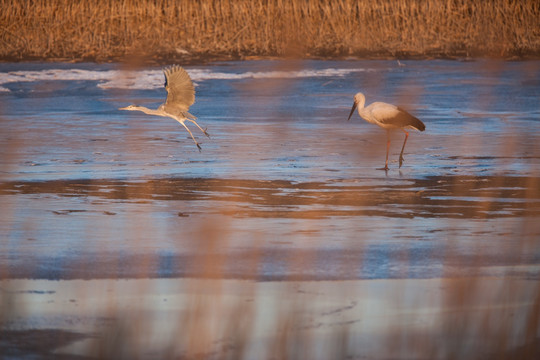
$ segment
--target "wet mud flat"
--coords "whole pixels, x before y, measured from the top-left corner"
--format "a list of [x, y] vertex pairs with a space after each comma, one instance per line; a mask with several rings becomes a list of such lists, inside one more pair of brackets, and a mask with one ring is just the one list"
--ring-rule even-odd
[[[90, 279], [94, 278], [217, 277], [266, 280], [331, 280], [385, 278], [423, 278], [512, 273], [537, 278], [540, 273], [540, 252], [537, 247], [540, 236], [540, 178], [531, 176], [463, 175], [448, 175], [379, 181], [371, 178], [317, 182], [297, 182], [282, 180], [264, 180], [167, 178], [135, 181], [115, 180], [68, 180], [4, 182], [0, 184], [0, 197], [5, 205], [24, 209], [25, 226], [19, 230], [26, 239], [14, 247], [4, 243], [2, 278]], [[16, 229], [18, 214], [2, 219], [4, 228]]]
[[368, 358], [379, 359], [431, 359], [435, 357], [469, 359], [511, 358], [530, 359], [537, 357], [540, 343], [535, 334], [537, 306], [534, 300], [538, 290], [537, 281], [508, 277], [479, 277], [438, 279], [383, 279], [379, 280], [256, 282], [247, 280], [199, 279], [66, 280], [60, 281], [34, 280], [1, 280], [2, 299], [10, 299], [3, 306], [2, 326], [0, 347], [4, 355], [13, 357], [93, 359], [98, 358], [221, 358], [226, 355], [236, 359], [304, 358], [323, 359]]

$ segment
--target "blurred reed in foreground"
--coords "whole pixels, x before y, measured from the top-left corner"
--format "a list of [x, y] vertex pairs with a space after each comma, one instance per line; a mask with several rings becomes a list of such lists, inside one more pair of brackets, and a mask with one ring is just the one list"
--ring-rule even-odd
[[[14, 358], [95, 359], [324, 359], [538, 359], [540, 355], [540, 283], [538, 279], [538, 206], [540, 177], [537, 169], [530, 178], [502, 174], [489, 177], [482, 174], [472, 176], [448, 175], [394, 187], [384, 181], [385, 193], [380, 193], [361, 183], [333, 190], [325, 183], [317, 192], [298, 183], [272, 189], [270, 182], [250, 188], [249, 182], [203, 181], [196, 179], [193, 192], [171, 179], [108, 186], [102, 180], [45, 182], [45, 195], [80, 196], [84, 198], [126, 200], [151, 206], [138, 208], [125, 223], [118, 221], [132, 248], [142, 248], [154, 239], [141, 236], [142, 228], [156, 226], [150, 222], [152, 211], [163, 211], [163, 204], [155, 204], [150, 200], [196, 202], [208, 201], [214, 191], [224, 202], [212, 215], [188, 218], [200, 226], [191, 233], [180, 231], [170, 240], [182, 252], [186, 241], [197, 245], [194, 277], [153, 279], [160, 254], [153, 252], [135, 267], [144, 274], [134, 279], [64, 280], [37, 283], [30, 280], [10, 280], [9, 275], [15, 264], [0, 263], [0, 274], [6, 274], [0, 284], [0, 354]], [[243, 268], [247, 280], [231, 279], [228, 269], [239, 257], [228, 256], [224, 249], [232, 249], [240, 231], [231, 225], [238, 216], [246, 218], [276, 217], [283, 220], [280, 225], [292, 233], [308, 232], [316, 245], [319, 236], [330, 243], [338, 233], [333, 230], [320, 234], [312, 231], [316, 221], [324, 217], [369, 218], [370, 226], [382, 221], [389, 227], [400, 227], [407, 237], [407, 228], [399, 225], [424, 219], [439, 225], [434, 230], [445, 236], [434, 251], [440, 252], [440, 278], [419, 279], [408, 273], [420, 256], [406, 246], [379, 259], [401, 269], [403, 275], [397, 279], [366, 280], [364, 272], [380, 263], [369, 263], [364, 255], [370, 246], [362, 241], [369, 236], [359, 224], [356, 230], [357, 242], [341, 251], [353, 256], [334, 259], [325, 252], [296, 252], [290, 248], [274, 257], [268, 254], [267, 242], [275, 228], [249, 228], [251, 242], [241, 258], [249, 265]], [[344, 263], [356, 277], [351, 280], [317, 281], [291, 276], [296, 269], [317, 270], [324, 262], [338, 267]], [[523, 134], [509, 132], [497, 152], [511, 158], [522, 155], [516, 144], [525, 143]], [[388, 210], [402, 204], [414, 205], [425, 213], [414, 218], [402, 217]], [[255, 281], [266, 265], [276, 272], [285, 269], [282, 281]], [[463, 220], [493, 220], [511, 218], [513, 226], [497, 228], [503, 241], [490, 239], [494, 222]], [[18, 244], [28, 238], [34, 224], [29, 221], [22, 225], [12, 243]], [[459, 232], [445, 231], [461, 224], [477, 236], [464, 244]], [[74, 356], [70, 346], [83, 336], [92, 341]], [[23, 142], [12, 141], [4, 146], [6, 156], [14, 156]], [[16, 217], [21, 211], [16, 202], [14, 207], [2, 207], [2, 217]], [[62, 274], [79, 271], [91, 273], [96, 264], [68, 267]], [[266, 91], [279, 93], [283, 87], [276, 82], [266, 89], [248, 87], [253, 93]], [[185, 268], [187, 264], [162, 258], [165, 268]], [[92, 212], [87, 232], [98, 226], [98, 218]], [[173, 226], [178, 217], [174, 215], [158, 225]], [[381, 236], [377, 241], [398, 245], [391, 237]], [[276, 138], [294, 137], [288, 131], [275, 132]], [[174, 195], [173, 189], [187, 194], [187, 198], [164, 197]], [[116, 271], [125, 266], [126, 258], [118, 257]], [[456, 278], [455, 267], [465, 268], [467, 272]], [[172, 203], [168, 211], [185, 211]], [[8, 187], [6, 196], [17, 196], [17, 192]], [[486, 276], [485, 268], [493, 268], [495, 275]], [[489, 251], [495, 246], [508, 246], [505, 250]], [[310, 222], [293, 222], [295, 217], [306, 218]], [[356, 213], [331, 211], [355, 208]], [[126, 152], [137, 154], [137, 148], [126, 148]], [[200, 193], [204, 197], [194, 198], [191, 193]], [[61, 332], [56, 328], [69, 328], [70, 332]], [[36, 324], [49, 327], [35, 330]], [[29, 190], [27, 194], [39, 194], [37, 190]], [[0, 242], [7, 250], [9, 242]]]
[[[479, 197], [478, 204], [458, 215], [458, 219], [488, 219], [501, 210], [498, 199], [508, 199], [510, 188], [523, 213], [506, 206], [507, 215], [516, 219], [519, 231], [508, 235], [511, 248], [506, 256], [514, 257], [510, 264], [502, 262], [498, 275], [486, 276], [482, 269], [498, 266], [486, 250], [501, 243], [480, 235], [463, 250], [459, 236], [448, 236], [440, 249], [442, 258], [441, 278], [408, 278], [406, 264], [413, 264], [417, 256], [406, 248], [382, 260], [403, 267], [404, 278], [362, 279], [361, 270], [369, 270], [362, 252], [367, 251], [360, 226], [357, 244], [343, 252], [361, 251], [344, 261], [361, 279], [312, 281], [290, 275], [297, 269], [316, 269], [326, 260], [340, 266], [336, 259], [324, 259], [325, 252], [310, 254], [291, 251], [265, 265], [264, 258], [268, 256], [265, 233], [253, 231], [253, 245], [243, 255], [247, 280], [232, 279], [227, 269], [238, 259], [223, 252], [234, 242], [238, 232], [231, 224], [243, 207], [246, 217], [262, 217], [258, 211], [244, 208], [254, 201], [249, 191], [241, 192], [246, 184], [225, 184], [237, 201], [224, 203], [222, 210], [231, 215], [201, 218], [191, 240], [181, 233], [174, 239], [182, 252], [182, 242], [193, 241], [199, 248], [195, 277], [155, 279], [155, 261], [140, 261], [136, 268], [147, 274], [134, 279], [62, 280], [58, 281], [4, 280], [0, 283], [0, 352], [13, 358], [64, 359], [454, 359], [537, 359], [540, 354], [540, 283], [535, 275], [537, 247], [538, 176], [517, 180], [504, 176], [495, 177], [483, 186], [470, 177], [447, 176], [435, 181], [439, 190], [443, 190], [442, 182], [447, 181], [454, 199], [444, 206], [455, 210], [471, 206], [462, 204], [462, 198]], [[133, 246], [142, 248], [149, 239], [136, 237], [141, 227], [152, 226], [145, 219], [149, 212], [142, 210], [126, 224], [125, 235], [133, 240]], [[136, 201], [159, 193], [159, 183], [144, 183], [125, 190], [125, 198]], [[287, 269], [282, 281], [259, 281], [253, 280], [268, 265]], [[353, 197], [345, 191], [330, 202], [336, 207], [347, 197], [359, 208], [372, 204], [366, 196]], [[424, 202], [422, 192], [413, 193], [404, 188], [392, 194], [395, 202], [411, 197]], [[470, 232], [489, 233], [494, 223], [478, 221]], [[265, 195], [258, 191], [258, 199], [268, 206], [283, 195]], [[440, 226], [456, 224], [452, 216], [439, 217], [435, 209], [433, 214]], [[313, 220], [330, 215], [329, 211], [322, 210], [303, 214]], [[215, 182], [201, 185], [207, 194], [223, 184]], [[392, 225], [403, 220], [388, 213], [385, 222]], [[453, 269], [457, 266], [467, 268], [467, 274], [456, 277]], [[296, 215], [291, 212], [275, 216], [290, 220]], [[187, 267], [181, 261], [169, 264], [174, 268]], [[503, 143], [500, 151], [510, 153], [510, 145]], [[125, 258], [117, 258], [119, 269], [125, 264]], [[91, 266], [82, 264], [83, 271], [92, 272]], [[302, 230], [294, 222], [289, 230]]]
[[[60, 359], [400, 359], [537, 359], [540, 354], [540, 287], [538, 281], [508, 277], [477, 277], [473, 275], [464, 278], [331, 281], [301, 281], [261, 282], [227, 279], [154, 279], [33, 282], [24, 280], [2, 282], [0, 292], [0, 352], [12, 358]], [[300, 258], [289, 258], [289, 263], [304, 262], [306, 267], [314, 265]], [[448, 267], [452, 266], [452, 255], [448, 255]], [[205, 264], [209, 271], [217, 264]], [[46, 289], [48, 293], [35, 294]]]
[[27, 1], [13, 0], [0, 0], [0, 57], [7, 60], [28, 59], [92, 59], [102, 60], [138, 56], [145, 60], [154, 59], [183, 60], [229, 56], [239, 58], [250, 56], [337, 57], [348, 56], [393, 57], [417, 56], [422, 57], [485, 56], [502, 57], [540, 55], [540, 2], [533, 0], [512, 1], [502, 0], [483, 2], [463, 0], [436, 0], [364, 1], [342, 0], [329, 2], [323, 0], [263, 1], [203, 0], [199, 1], [147, 0], [92, 1], [46, 0]]

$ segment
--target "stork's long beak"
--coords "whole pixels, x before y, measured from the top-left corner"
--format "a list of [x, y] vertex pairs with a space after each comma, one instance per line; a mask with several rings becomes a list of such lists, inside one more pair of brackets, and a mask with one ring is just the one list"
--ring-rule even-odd
[[120, 107], [122, 108], [118, 108], [118, 110], [128, 110], [128, 108], [126, 107]]
[[353, 104], [351, 111], [347, 120], [348, 121], [349, 121], [353, 114], [357, 106], [358, 105], [356, 101]]

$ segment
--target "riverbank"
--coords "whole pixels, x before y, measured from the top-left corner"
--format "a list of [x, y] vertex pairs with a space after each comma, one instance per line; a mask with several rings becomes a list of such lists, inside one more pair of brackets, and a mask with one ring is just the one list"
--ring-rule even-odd
[[69, 61], [117, 61], [137, 64], [178, 62], [183, 64], [202, 63], [214, 60], [239, 60], [274, 57], [320, 59], [368, 58], [375, 59], [411, 59], [488, 57], [507, 59], [540, 58], [540, 35], [538, 28], [540, 5], [535, 1], [510, 2], [501, 0], [487, 3], [481, 2], [433, 0], [419, 2], [410, 0], [373, 2], [360, 2], [345, 0], [328, 3], [324, 1], [207, 1], [190, 2], [131, 0], [114, 1], [96, 6], [95, 2], [87, 0], [75, 2], [63, 0], [24, 2], [12, 0], [1, 0], [0, 5], [4, 10], [0, 15], [0, 61], [36, 60]]

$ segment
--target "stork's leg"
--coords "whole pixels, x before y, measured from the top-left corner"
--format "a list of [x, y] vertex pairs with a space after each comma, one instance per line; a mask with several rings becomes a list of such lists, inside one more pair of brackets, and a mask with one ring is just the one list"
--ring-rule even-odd
[[378, 168], [378, 170], [383, 170], [387, 171], [389, 169], [388, 166], [388, 160], [390, 144], [390, 132], [391, 131], [387, 130], [387, 141], [386, 156], [385, 167], [383, 168]]
[[409, 134], [407, 131], [403, 130], [404, 131], [406, 135], [405, 136], [404, 142], [402, 147], [399, 159], [399, 167], [400, 169], [404, 160], [403, 155], [403, 153]]
[[386, 170], [390, 169], [388, 167], [388, 161], [390, 145], [391, 142], [390, 137], [390, 132], [391, 131], [387, 130], [387, 143], [385, 167], [384, 169]]
[[201, 151], [201, 147], [197, 141], [195, 139], [192, 133], [189, 129], [184, 123], [183, 121], [177, 121], [182, 124], [189, 133], [191, 137], [195, 143], [199, 150], [200, 151]]
[[198, 125], [196, 121], [191, 119], [186, 119], [189, 121], [195, 124], [209, 139], [210, 137], [211, 136], [207, 133], [206, 129], [207, 128], [203, 129]]

